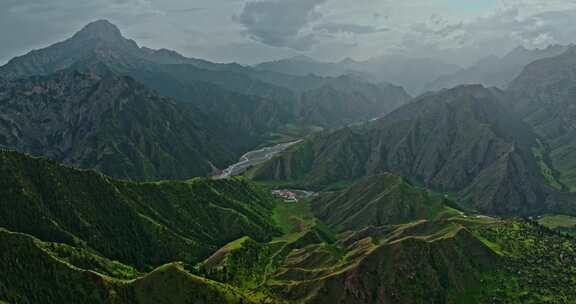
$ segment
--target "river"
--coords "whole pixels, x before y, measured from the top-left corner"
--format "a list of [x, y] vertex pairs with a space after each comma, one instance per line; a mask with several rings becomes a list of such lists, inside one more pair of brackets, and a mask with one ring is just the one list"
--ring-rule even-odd
[[270, 159], [279, 153], [284, 151], [288, 148], [298, 143], [302, 142], [302, 140], [298, 140], [291, 142], [285, 143], [259, 149], [248, 152], [241, 157], [238, 162], [230, 166], [224, 170], [218, 175], [214, 176], [214, 179], [222, 179], [240, 175], [242, 174], [251, 167], [262, 163]]

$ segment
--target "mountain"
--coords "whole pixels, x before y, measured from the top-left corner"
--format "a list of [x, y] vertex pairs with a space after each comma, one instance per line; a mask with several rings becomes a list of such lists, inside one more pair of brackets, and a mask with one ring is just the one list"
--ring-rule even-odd
[[20, 151], [46, 156], [85, 168], [93, 168], [116, 177], [140, 180], [183, 179], [210, 173], [217, 167], [224, 167], [236, 158], [237, 153], [222, 137], [217, 125], [197, 110], [178, 104], [151, 91], [128, 77], [118, 76], [110, 72], [103, 76], [72, 71], [64, 71], [54, 74], [0, 82], [0, 147], [16, 149]]
[[268, 277], [264, 276], [253, 278], [264, 282], [265, 289], [290, 303], [457, 303], [452, 294], [469, 291], [479, 282], [482, 275], [490, 271], [498, 261], [497, 256], [481, 242], [474, 238], [469, 230], [456, 222], [435, 223], [423, 222], [411, 225], [391, 227], [384, 232], [361, 236], [356, 240], [342, 240], [333, 244], [315, 243], [291, 249], [289, 244], [260, 244], [247, 240], [206, 261], [203, 266], [208, 277], [220, 278], [227, 273], [229, 282], [235, 282], [256, 270], [253, 263], [268, 264]]
[[113, 63], [115, 67], [120, 68], [136, 67], [149, 62], [168, 64], [179, 64], [183, 63], [206, 67], [213, 65], [206, 61], [186, 58], [178, 53], [167, 50], [154, 50], [147, 48], [140, 48], [135, 41], [124, 38], [116, 26], [105, 20], [98, 20], [87, 25], [73, 36], [65, 41], [57, 43], [46, 48], [32, 51], [25, 55], [12, 59], [4, 66], [0, 67], [0, 74], [7, 78], [19, 78], [38, 75], [47, 75], [73, 66], [77, 63], [88, 58], [97, 58], [103, 62]]
[[[340, 126], [385, 114], [410, 98], [405, 92], [399, 92], [400, 88], [382, 85], [373, 85], [381, 95], [373, 96], [374, 90], [365, 95], [362, 90], [337, 90], [331, 93], [318, 94], [316, 90], [325, 90], [330, 83], [341, 80], [321, 77], [300, 77], [271, 72], [264, 72], [234, 64], [218, 64], [198, 59], [187, 58], [173, 51], [163, 49], [155, 50], [140, 46], [132, 40], [123, 37], [119, 29], [107, 21], [101, 20], [89, 24], [69, 39], [43, 49], [33, 51], [23, 56], [15, 58], [0, 68], [0, 77], [10, 79], [50, 74], [69, 69], [101, 75], [110, 71], [120, 75], [126, 75], [167, 97], [171, 97], [182, 103], [189, 103], [216, 121], [220, 121], [233, 144], [240, 150], [245, 151], [265, 141], [269, 133], [276, 133], [284, 127], [298, 123], [303, 129], [310, 126], [325, 127]], [[328, 112], [329, 121], [299, 116], [310, 105]], [[333, 107], [331, 97], [336, 97], [343, 106]], [[307, 98], [311, 94], [316, 94], [314, 99]], [[352, 106], [357, 111], [347, 112]]]
[[448, 64], [428, 58], [414, 58], [397, 55], [389, 55], [385, 56], [376, 57], [363, 61], [356, 61], [348, 58], [339, 62], [320, 62], [308, 57], [299, 56], [282, 60], [262, 63], [253, 67], [257, 70], [274, 72], [298, 76], [309, 76], [314, 75], [328, 77], [335, 77], [345, 75], [361, 75], [367, 82], [382, 83], [390, 83], [404, 87], [411, 95], [417, 95], [421, 93], [425, 85], [432, 79], [457, 71], [459, 67], [455, 65]]
[[311, 74], [323, 77], [335, 77], [340, 76], [346, 73], [345, 68], [336, 63], [320, 62], [306, 56], [301, 55], [290, 58], [274, 61], [261, 63], [254, 66], [256, 70], [276, 72], [279, 73], [297, 76], [306, 76]]
[[279, 232], [271, 221], [271, 196], [242, 179], [221, 180], [197, 179], [182, 182], [136, 183], [118, 181], [92, 171], [84, 171], [61, 166], [53, 161], [31, 158], [15, 152], [0, 152], [0, 226], [11, 231], [29, 234], [46, 241], [62, 243], [92, 251], [142, 270], [176, 261], [194, 263], [210, 255], [212, 251], [229, 242], [245, 235], [261, 241], [266, 241]]
[[338, 231], [357, 231], [369, 226], [380, 226], [407, 223], [425, 219], [432, 220], [458, 213], [448, 206], [448, 201], [440, 195], [433, 195], [425, 191], [416, 188], [401, 177], [390, 173], [380, 175], [372, 176], [362, 179], [353, 185], [343, 190], [322, 195], [311, 203], [315, 216]]
[[[546, 212], [550, 206], [557, 208], [567, 202], [551, 201], [560, 200], [549, 185], [553, 180], [544, 181], [544, 166], [539, 166], [533, 149], [538, 149], [538, 143], [531, 130], [507, 105], [509, 101], [503, 92], [477, 86], [463, 86], [433, 94], [425, 95], [378, 120], [359, 126], [350, 127], [313, 136], [253, 170], [250, 174], [255, 180], [270, 180], [295, 186], [319, 189], [344, 182], [354, 181], [362, 177], [391, 172], [404, 176], [415, 183], [441, 192], [457, 194], [459, 202], [465, 206], [490, 214], [502, 214], [521, 215]], [[573, 206], [569, 204], [564, 206], [573, 213]]]
[[[243, 179], [217, 180], [196, 179], [184, 182], [136, 183], [117, 181], [92, 171], [83, 171], [62, 166], [56, 162], [7, 151], [0, 151], [0, 272], [0, 298], [9, 303], [229, 303], [394, 303], [560, 303], [576, 300], [572, 282], [576, 247], [572, 239], [542, 227], [537, 222], [466, 216], [452, 211], [434, 217], [435, 210], [443, 205], [444, 197], [417, 189], [398, 176], [387, 174], [366, 179], [342, 192], [322, 195], [317, 202], [284, 203], [275, 200], [256, 185]], [[373, 221], [388, 212], [356, 216], [351, 230], [335, 234], [338, 225], [325, 224], [313, 215], [325, 204], [333, 206], [322, 210], [328, 220], [341, 217], [339, 206], [350, 209], [374, 205], [391, 211], [402, 205], [422, 209], [424, 219], [411, 215], [391, 221]]]
[[[574, 270], [567, 266], [575, 257], [571, 250], [575, 249], [573, 241], [534, 223], [521, 220], [500, 221], [487, 219], [465, 219], [453, 218], [440, 221], [423, 221], [395, 226], [367, 227], [361, 231], [345, 233], [334, 243], [314, 243], [290, 249], [290, 241], [280, 241], [264, 244], [245, 239], [229, 244], [202, 264], [200, 271], [210, 278], [246, 287], [255, 285], [290, 303], [508, 303], [536, 303], [544, 301], [559, 303], [572, 300], [576, 297], [570, 279], [574, 274]], [[546, 283], [553, 277], [554, 283]]]
[[560, 45], [551, 45], [546, 48], [530, 50], [521, 46], [513, 50], [501, 58], [494, 56], [486, 57], [470, 67], [460, 70], [455, 73], [437, 78], [426, 86], [426, 91], [434, 91], [446, 88], [450, 88], [464, 84], [482, 84], [489, 87], [497, 87], [505, 89], [512, 80], [517, 77], [525, 66], [535, 61], [545, 58], [554, 57], [559, 55], [566, 51], [569, 47]]
[[99, 256], [95, 253], [60, 244], [44, 242], [31, 236], [0, 229], [0, 270], [5, 274], [0, 280], [0, 296], [12, 303], [134, 303], [142, 304], [153, 303], [229, 303], [233, 304], [248, 303], [266, 303], [253, 294], [246, 294], [229, 286], [193, 275], [180, 263], [173, 263], [162, 266], [147, 274], [138, 273], [132, 268]]
[[558, 56], [539, 60], [527, 66], [523, 71], [511, 84], [509, 90], [515, 97], [514, 107], [539, 136], [550, 160], [551, 167], [557, 175], [559, 180], [571, 190], [576, 189], [576, 162], [576, 149], [573, 148], [576, 142], [575, 116], [574, 107], [574, 91], [576, 87], [576, 48], [572, 46], [568, 51]]
[[[349, 76], [340, 76], [340, 77], [332, 79], [322, 86], [302, 93], [297, 109], [297, 116], [301, 123], [311, 123], [315, 125], [326, 126], [330, 128], [335, 128], [380, 117], [409, 102], [411, 98], [402, 87], [386, 84], [373, 84], [362, 81], [355, 77]], [[347, 113], [345, 116], [340, 113]], [[388, 102], [381, 102], [384, 100]]]
[[426, 84], [432, 79], [457, 71], [460, 67], [456, 65], [447, 63], [430, 58], [416, 58], [399, 55], [389, 55], [385, 56], [375, 57], [363, 62], [351, 64], [355, 70], [371, 75], [380, 81], [387, 81], [405, 87], [408, 92], [413, 95], [418, 95], [422, 93]]
[[[253, 134], [261, 134], [267, 131], [274, 131], [287, 124], [310, 125], [326, 128], [333, 128], [378, 117], [390, 112], [411, 99], [403, 88], [387, 84], [372, 84], [351, 76], [343, 76], [332, 78], [306, 77], [302, 79], [267, 73], [260, 74], [201, 70], [189, 65], [171, 65], [162, 67], [160, 72], [146, 71], [146, 75], [136, 70], [129, 74], [133, 77], [164, 94], [194, 105], [203, 110], [210, 116], [226, 122], [233, 126], [238, 125], [244, 127], [243, 123], [250, 122], [255, 126]], [[230, 111], [235, 115], [231, 120]]]

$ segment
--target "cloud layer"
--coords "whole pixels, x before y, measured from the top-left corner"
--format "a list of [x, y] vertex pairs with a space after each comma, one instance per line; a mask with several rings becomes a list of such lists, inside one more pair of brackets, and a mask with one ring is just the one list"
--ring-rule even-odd
[[271, 46], [280, 47], [287, 47], [299, 50], [309, 49], [316, 42], [314, 34], [307, 30], [310, 24], [321, 17], [318, 7], [327, 0], [261, 0], [246, 3], [241, 13], [234, 19], [244, 26], [249, 37], [255, 40]]
[[576, 1], [558, 0], [491, 0], [473, 1], [451, 0], [363, 0], [359, 1], [341, 0], [196, 0], [192, 3], [188, 0], [1, 0], [0, 5], [0, 63], [12, 57], [69, 37], [86, 23], [99, 19], [108, 19], [120, 26], [125, 35], [149, 47], [175, 49], [187, 55], [219, 61], [238, 61], [246, 63], [277, 59], [302, 53], [324, 60], [337, 60], [347, 57], [362, 59], [383, 54], [399, 54], [415, 57], [427, 57], [460, 64], [468, 64], [490, 54], [502, 55], [520, 44], [530, 48], [544, 47], [550, 44], [568, 44], [576, 42]]

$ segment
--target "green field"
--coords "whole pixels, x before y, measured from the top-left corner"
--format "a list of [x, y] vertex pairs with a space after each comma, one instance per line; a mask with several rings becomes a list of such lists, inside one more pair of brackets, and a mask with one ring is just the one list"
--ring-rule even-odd
[[263, 143], [258, 147], [261, 148], [272, 145], [290, 142], [295, 141], [302, 138], [314, 133], [320, 132], [324, 130], [322, 127], [316, 126], [311, 126], [291, 124], [287, 124], [279, 129], [278, 131], [269, 133], [265, 137]]
[[564, 215], [545, 215], [537, 221], [542, 225], [550, 229], [556, 230], [568, 233], [572, 235], [576, 235], [576, 217]]
[[311, 210], [310, 201], [306, 200], [296, 203], [285, 203], [279, 200], [276, 208], [274, 209], [273, 218], [277, 225], [284, 234], [280, 239], [289, 240], [293, 240], [299, 237], [299, 235], [306, 231], [316, 223], [316, 219], [313, 215]]

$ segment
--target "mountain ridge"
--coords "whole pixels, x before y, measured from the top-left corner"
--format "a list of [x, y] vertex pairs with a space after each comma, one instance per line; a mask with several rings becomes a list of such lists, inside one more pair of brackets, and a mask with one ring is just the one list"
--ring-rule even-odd
[[[555, 203], [546, 201], [554, 191], [547, 185], [536, 163], [532, 150], [538, 143], [527, 125], [512, 112], [502, 91], [476, 86], [461, 86], [461, 87], [423, 96], [380, 119], [361, 126], [346, 128], [312, 137], [284, 152], [251, 172], [251, 176], [257, 180], [272, 180], [320, 189], [342, 181], [350, 182], [362, 177], [391, 172], [405, 176], [414, 182], [443, 193], [459, 193], [459, 201], [465, 206], [490, 214], [526, 215], [545, 212]], [[492, 179], [494, 175], [504, 177], [501, 179]], [[517, 174], [511, 174], [512, 167]], [[507, 182], [514, 187], [506, 187]], [[509, 193], [498, 189], [508, 189]]]
[[105, 76], [69, 71], [63, 71], [58, 74], [47, 76], [39, 76], [5, 82], [0, 89], [0, 120], [2, 124], [0, 131], [0, 146], [47, 156], [86, 168], [97, 168], [106, 173], [117, 177], [142, 180], [173, 178], [189, 178], [193, 176], [205, 175], [235, 159], [235, 152], [218, 135], [217, 126], [211, 127], [215, 132], [207, 131], [211, 123], [196, 110], [186, 108], [149, 90], [128, 77], [118, 76], [110, 72]]

